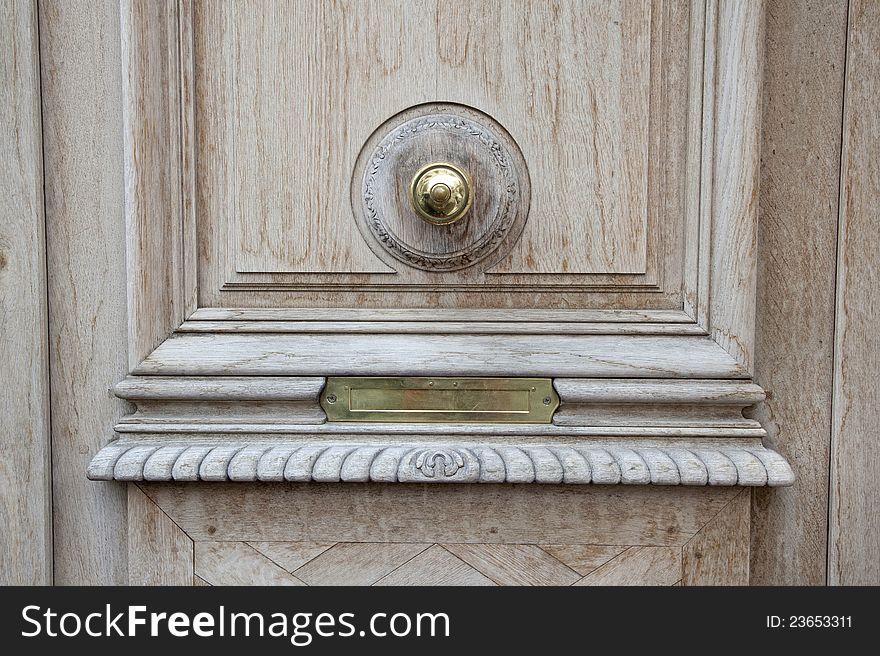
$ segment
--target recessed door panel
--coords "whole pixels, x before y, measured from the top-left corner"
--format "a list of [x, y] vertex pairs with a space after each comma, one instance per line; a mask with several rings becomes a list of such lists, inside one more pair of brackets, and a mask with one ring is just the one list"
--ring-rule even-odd
[[[290, 305], [291, 293], [307, 305], [464, 306], [543, 307], [567, 291], [561, 307], [680, 307], [680, 265], [684, 231], [690, 74], [695, 72], [689, 40], [690, 7], [684, 2], [562, 2], [548, 8], [544, 2], [325, 2], [316, 0], [291, 3], [195, 2], [192, 17], [192, 68], [181, 73], [192, 78], [196, 212], [200, 241], [200, 298], [209, 305]], [[385, 256], [358, 224], [359, 205], [370, 192], [363, 179], [382, 138], [395, 139], [396, 119], [430, 106], [459, 108], [465, 120], [484, 115], [506, 149], [517, 152], [516, 175], [526, 191], [511, 201], [495, 189], [503, 179], [474, 160], [481, 156], [440, 133], [430, 133], [403, 158], [383, 160], [388, 192], [376, 202], [398, 218], [397, 233], [442, 244], [463, 266], [428, 268]], [[476, 205], [456, 226], [429, 227], [405, 198], [415, 169], [437, 162], [473, 168]], [[490, 226], [499, 203], [513, 201], [518, 223], [492, 257], [471, 257], [463, 234]]]

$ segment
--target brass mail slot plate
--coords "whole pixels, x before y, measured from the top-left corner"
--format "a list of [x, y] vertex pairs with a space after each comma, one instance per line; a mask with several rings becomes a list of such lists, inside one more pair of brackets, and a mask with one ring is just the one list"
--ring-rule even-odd
[[464, 378], [442, 377], [329, 377], [321, 396], [321, 405], [330, 421], [384, 422], [389, 423], [549, 423], [559, 404], [559, 398], [549, 378]]

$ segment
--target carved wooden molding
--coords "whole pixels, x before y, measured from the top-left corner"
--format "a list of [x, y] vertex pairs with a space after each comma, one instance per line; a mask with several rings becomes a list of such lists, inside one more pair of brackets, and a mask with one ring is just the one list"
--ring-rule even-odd
[[326, 379], [319, 377], [268, 376], [148, 376], [130, 376], [116, 386], [114, 393], [136, 405], [136, 411], [122, 418], [115, 428], [120, 434], [168, 433], [173, 434], [284, 434], [292, 436], [326, 436], [338, 439], [342, 436], [407, 437], [422, 435], [429, 440], [436, 435], [453, 436], [521, 436], [561, 440], [574, 437], [667, 438], [715, 437], [720, 438], [764, 438], [765, 432], [758, 421], [743, 417], [743, 409], [765, 398], [760, 387], [746, 381], [637, 379], [633, 380], [612, 380], [599, 378], [559, 379], [553, 380], [561, 402], [551, 425], [510, 424], [431, 424], [328, 422], [318, 400]]
[[123, 436], [98, 453], [89, 467], [89, 476], [98, 480], [422, 482], [510, 482], [693, 485], [790, 485], [794, 477], [784, 458], [760, 445], [765, 432], [757, 421], [743, 417], [743, 409], [764, 398], [760, 387], [744, 380], [661, 380], [555, 379], [561, 403], [551, 425], [461, 424], [434, 425], [327, 422], [318, 400], [325, 381], [322, 377], [256, 376], [130, 376], [116, 387], [116, 394], [136, 404], [136, 411], [122, 419], [115, 429]]
[[280, 441], [177, 442], [137, 440], [121, 440], [103, 449], [89, 466], [88, 475], [92, 480], [151, 481], [334, 482], [508, 483], [669, 485], [770, 486], [791, 485], [794, 476], [788, 464], [779, 454], [760, 445], [760, 440], [747, 440], [738, 445], [716, 446], [684, 443], [653, 446], [594, 441], [563, 445], [432, 442], [420, 444]]
[[[383, 251], [409, 266], [430, 271], [454, 271], [475, 265], [494, 254], [496, 258], [510, 248], [522, 231], [529, 210], [530, 188], [526, 162], [514, 141], [496, 121], [472, 108], [453, 104], [427, 104], [406, 110], [380, 126], [365, 145], [354, 170], [352, 184], [352, 209], [362, 233], [380, 257]], [[470, 176], [475, 176], [475, 206], [467, 220], [471, 225], [428, 226], [412, 215], [406, 198], [401, 199], [398, 188], [400, 175], [412, 175], [420, 165], [430, 163], [423, 159], [426, 148], [419, 143], [440, 140], [447, 158], [469, 161]], [[399, 235], [404, 224], [413, 223], [409, 240]], [[418, 237], [421, 245], [410, 243], [412, 237]]]
[[[138, 407], [115, 427], [121, 437], [95, 456], [89, 475], [103, 480], [166, 472], [189, 470], [189, 480], [234, 480], [241, 462], [243, 480], [260, 480], [259, 465], [272, 449], [290, 450], [275, 475], [286, 481], [288, 466], [304, 480], [407, 480], [605, 482], [750, 485], [791, 483], [791, 471], [778, 455], [760, 446], [763, 429], [741, 411], [762, 398], [762, 391], [750, 381], [753, 352], [755, 261], [755, 189], [757, 169], [761, 3], [692, 3], [689, 113], [688, 190], [682, 289], [669, 291], [646, 279], [652, 290], [680, 294], [680, 307], [658, 310], [646, 292], [644, 308], [620, 310], [339, 310], [198, 308], [203, 291], [210, 299], [221, 286], [211, 272], [200, 278], [196, 253], [194, 87], [182, 70], [192, 67], [191, 2], [147, 3], [124, 1], [122, 15], [125, 91], [123, 121], [126, 151], [126, 214], [129, 302], [129, 377], [116, 391]], [[551, 426], [351, 425], [327, 424], [316, 400], [325, 375], [398, 376], [538, 376], [554, 378], [563, 403]]]

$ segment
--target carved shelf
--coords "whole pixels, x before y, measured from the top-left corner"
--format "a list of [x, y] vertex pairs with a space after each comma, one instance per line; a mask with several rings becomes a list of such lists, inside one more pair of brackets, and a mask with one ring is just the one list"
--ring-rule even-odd
[[[136, 410], [115, 426], [121, 437], [98, 452], [87, 472], [92, 480], [151, 481], [247, 481], [524, 483], [784, 486], [793, 483], [793, 473], [783, 457], [761, 445], [765, 432], [758, 422], [743, 416], [743, 409], [765, 398], [760, 387], [746, 380], [570, 378], [553, 379], [561, 402], [551, 424], [435, 424], [328, 422], [318, 401], [326, 378], [313, 376], [206, 376], [178, 370], [176, 375], [135, 375], [118, 384], [115, 394], [135, 404]], [[249, 367], [277, 366], [265, 357], [249, 358]], [[189, 348], [189, 358], [199, 358], [199, 350]], [[597, 371], [609, 364], [595, 364]], [[284, 359], [276, 352], [275, 363]]]
[[643, 444], [600, 441], [561, 444], [425, 442], [421, 443], [312, 441], [232, 440], [221, 443], [213, 441], [158, 441], [122, 439], [102, 449], [91, 464], [87, 473], [92, 480], [148, 481], [328, 482], [503, 483], [673, 485], [702, 486], [775, 486], [790, 485], [793, 481], [792, 469], [779, 454], [763, 447], [757, 439], [722, 443], [673, 440]]

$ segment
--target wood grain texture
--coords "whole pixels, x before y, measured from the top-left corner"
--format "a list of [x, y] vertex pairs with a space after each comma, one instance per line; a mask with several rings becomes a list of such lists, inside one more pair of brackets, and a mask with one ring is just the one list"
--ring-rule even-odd
[[756, 242], [759, 174], [762, 44], [763, 26], [763, 1], [756, 0], [751, 2], [721, 2], [709, 4], [709, 11], [717, 11], [717, 40], [714, 44], [714, 85], [704, 103], [711, 103], [713, 134], [709, 155], [712, 159], [711, 178], [704, 177], [701, 181], [710, 197], [708, 207], [702, 208], [711, 222], [708, 315], [710, 335], [750, 372], [753, 364], [756, 269]]
[[877, 337], [876, 322], [880, 305], [880, 269], [877, 265], [878, 233], [880, 228], [880, 103], [880, 3], [863, 0], [852, 0], [850, 4], [842, 152], [837, 279], [829, 525], [828, 581], [832, 584], [880, 585], [880, 488], [878, 484], [880, 401], [877, 373], [880, 369], [880, 341]]
[[[748, 524], [749, 498], [747, 491], [722, 500], [706, 513], [700, 512], [693, 532], [683, 543], [669, 544], [670, 532], [681, 529], [681, 519], [705, 499], [676, 494], [677, 518], [637, 513], [619, 514], [616, 527], [599, 520], [577, 536], [568, 530], [574, 525], [587, 528], [580, 518], [559, 507], [553, 488], [542, 488], [531, 501], [569, 520], [563, 529], [547, 522], [535, 527], [538, 517], [508, 512], [512, 494], [502, 489], [475, 499], [495, 518], [487, 533], [476, 533], [467, 526], [442, 526], [448, 536], [456, 533], [456, 527], [477, 540], [431, 542], [439, 533], [426, 528], [426, 522], [400, 522], [400, 517], [372, 513], [365, 496], [375, 494], [376, 488], [353, 488], [336, 511], [337, 500], [321, 492], [314, 497], [315, 508], [335, 515], [325, 529], [317, 516], [306, 517], [285, 507], [285, 526], [322, 532], [322, 541], [288, 540], [289, 530], [275, 531], [269, 540], [262, 540], [271, 521], [225, 524], [212, 508], [196, 504], [190, 531], [194, 530], [195, 574], [192, 585], [419, 585], [659, 585], [740, 584], [747, 581], [749, 528]], [[475, 523], [482, 530], [488, 525], [446, 492], [424, 498], [426, 503], [452, 506], [461, 511], [457, 524]], [[146, 486], [165, 512], [179, 512], [179, 502], [190, 496], [163, 486]], [[377, 541], [374, 535], [349, 542], [350, 528], [367, 522], [392, 526], [394, 532]], [[242, 488], [217, 488], [226, 509], [240, 509]], [[620, 494], [617, 499], [596, 500], [602, 506], [621, 504], [631, 509], [640, 504], [630, 495]], [[626, 524], [631, 535], [642, 534], [637, 544], [621, 543], [620, 524]], [[554, 543], [544, 544], [521, 540], [534, 529]], [[421, 495], [415, 487], [407, 491], [408, 509], [423, 518], [412, 501]], [[279, 498], [266, 499], [258, 489], [253, 493], [273, 505]], [[166, 549], [172, 566], [178, 554]], [[304, 496], [294, 489], [293, 496], [302, 504]], [[645, 502], [659, 510], [656, 497]], [[491, 535], [491, 541], [480, 542], [480, 535]], [[330, 535], [344, 538], [335, 543]], [[207, 532], [199, 527], [207, 520]], [[234, 536], [226, 533], [234, 525]]]
[[209, 334], [177, 333], [165, 341], [135, 368], [133, 373], [140, 375], [247, 375], [431, 376], [645, 377], [744, 378], [743, 367], [711, 339], [693, 336], [655, 336], [549, 335], [539, 339], [526, 335], [509, 335], [502, 340], [486, 335], [437, 335], [383, 334], [366, 336], [337, 334]]
[[555, 388], [565, 402], [573, 404], [605, 403], [632, 404], [644, 403], [661, 404], [726, 405], [742, 407], [754, 404], [764, 399], [764, 392], [760, 387], [747, 381], [691, 380], [652, 380], [648, 379], [612, 380], [581, 378], [556, 378], [553, 382]]
[[755, 379], [768, 394], [751, 415], [760, 421], [768, 433], [766, 443], [790, 459], [799, 484], [786, 490], [754, 491], [752, 512], [751, 583], [759, 585], [824, 585], [826, 561], [836, 245], [841, 130], [847, 20], [847, 0], [792, 2], [786, 0], [766, 1], [766, 44], [764, 66], [761, 187], [759, 207]]
[[[547, 425], [516, 426], [500, 417], [490, 421], [471, 420], [461, 417], [437, 425], [404, 429], [432, 434], [461, 435], [468, 439], [478, 434], [545, 436], [608, 435], [639, 437], [666, 436], [764, 437], [765, 433], [758, 421], [743, 416], [743, 409], [765, 398], [761, 388], [746, 381], [640, 379], [558, 378], [552, 381], [562, 403], [551, 419], [556, 430]], [[119, 433], [254, 433], [332, 435], [359, 433], [378, 435], [385, 433], [401, 434], [401, 425], [410, 423], [405, 416], [356, 422], [327, 421], [318, 396], [331, 394], [324, 377], [264, 376], [149, 376], [129, 376], [114, 387], [114, 394], [135, 404], [136, 410], [119, 421], [115, 428]], [[378, 430], [372, 423], [383, 424]]]
[[[687, 101], [689, 80], [689, 3], [577, 3], [548, 11], [542, 3], [485, 2], [476, 17], [470, 7], [437, 9], [437, 2], [427, 1], [389, 8], [382, 2], [353, 11], [348, 4], [298, 3], [296, 9], [267, 4], [264, 12], [245, 12], [235, 4], [196, 3], [194, 15], [195, 110], [200, 163], [196, 178], [201, 248], [200, 298], [203, 305], [258, 304], [326, 305], [328, 296], [319, 290], [333, 288], [333, 300], [342, 305], [387, 305], [391, 293], [399, 304], [426, 306], [546, 306], [564, 292], [569, 306], [679, 307], [686, 148], [688, 115], [678, 108]], [[482, 278], [460, 273], [450, 280], [410, 269], [393, 276], [374, 272], [378, 263], [352, 226], [347, 177], [360, 147], [376, 127], [399, 110], [438, 99], [469, 104], [499, 119], [526, 150], [533, 176], [540, 175], [538, 219], [529, 222], [515, 253], [497, 268], [498, 274]], [[300, 97], [329, 99], [332, 113], [312, 100], [302, 102], [308, 111], [293, 112], [281, 89], [295, 87]], [[423, 17], [461, 21], [454, 38]], [[291, 43], [306, 44], [316, 55], [305, 67]], [[438, 69], [429, 81], [422, 80], [419, 61], [436, 61]], [[574, 203], [559, 189], [590, 189]], [[289, 161], [320, 162], [319, 166], [290, 167]], [[338, 39], [340, 25], [348, 36], [343, 44]], [[530, 294], [509, 293], [513, 285]]]
[[[648, 208], [649, 112], [652, 78], [652, 12], [663, 8], [656, 5], [597, 2], [560, 5], [551, 13], [542, 2], [529, 2], [520, 15], [509, 6], [495, 7], [491, 22], [484, 23], [471, 13], [483, 8], [468, 7], [461, 19], [468, 29], [454, 32], [453, 39], [440, 39], [440, 58], [458, 63], [460, 68], [441, 68], [441, 93], [473, 93], [519, 139], [533, 178], [532, 216], [510, 259], [498, 266], [498, 272], [641, 272], [646, 265], [646, 237]], [[508, 84], [524, 93], [515, 104], [502, 99], [496, 87]], [[579, 198], [577, 213], [561, 190], [574, 187], [585, 194]], [[467, 46], [476, 39], [494, 45], [482, 53]], [[474, 83], [474, 91], [460, 85], [461, 76]], [[492, 36], [479, 33], [488, 27]]]
[[[733, 447], [762, 448], [754, 439], [764, 437], [765, 431], [750, 424], [738, 426], [724, 425], [651, 425], [647, 421], [638, 426], [620, 424], [559, 426], [550, 424], [426, 424], [356, 422], [292, 423], [277, 420], [273, 423], [219, 422], [203, 421], [162, 423], [141, 422], [134, 414], [120, 421], [114, 428], [119, 433], [131, 437], [142, 435], [149, 441], [162, 441], [161, 434], [184, 434], [180, 440], [165, 438], [166, 445], [200, 442], [211, 442], [210, 434], [242, 434], [240, 438], [231, 435], [222, 437], [224, 442], [249, 439], [252, 435], [265, 442], [314, 440], [318, 441], [351, 440], [396, 444], [443, 439], [473, 440], [504, 439], [507, 445], [531, 440], [532, 446], [537, 446], [539, 438], [545, 446], [566, 446], [578, 438], [604, 438], [601, 443], [628, 448], [635, 445], [648, 448], [671, 447], [709, 449]], [[670, 442], [668, 438], [686, 438], [677, 442]], [[131, 442], [127, 439], [119, 442], [120, 447]], [[706, 438], [718, 441], [706, 444]]]
[[744, 490], [736, 497], [714, 518], [703, 527], [682, 549], [682, 569], [680, 575], [683, 585], [747, 585], [749, 581], [749, 535], [750, 491]]
[[492, 580], [439, 545], [432, 546], [377, 581], [374, 585], [381, 586], [406, 586], [410, 585], [427, 586], [490, 586], [497, 585]]
[[690, 61], [687, 103], [687, 122], [689, 137], [687, 143], [685, 204], [684, 209], [687, 218], [683, 237], [685, 245], [683, 256], [682, 307], [699, 325], [708, 326], [708, 275], [710, 258], [704, 256], [708, 251], [710, 188], [709, 183], [712, 161], [708, 154], [713, 151], [714, 132], [711, 128], [714, 118], [713, 92], [715, 81], [715, 43], [717, 32], [716, 13], [711, 9], [715, 6], [705, 2], [696, 2], [691, 5], [689, 37]]
[[[424, 544], [408, 542], [410, 534], [403, 530], [395, 542], [374, 543], [245, 542], [216, 539], [189, 543], [195, 561], [192, 585], [375, 585], [379, 586], [472, 585], [552, 586], [567, 585], [669, 585], [740, 584], [747, 580], [748, 558], [748, 495], [738, 495], [684, 546], [684, 555], [678, 547], [637, 545], [563, 544], [539, 546], [532, 544]], [[164, 552], [154, 549], [149, 558], [166, 557], [171, 568], [181, 561], [177, 552], [166, 548]], [[280, 567], [278, 557], [289, 563]]]
[[559, 561], [536, 545], [497, 545], [445, 544], [444, 548], [500, 585], [570, 585], [581, 578], [579, 574]]
[[553, 416], [553, 423], [560, 426], [601, 425], [656, 427], [662, 426], [730, 428], [731, 435], [740, 430], [762, 430], [759, 422], [743, 417], [743, 410], [764, 398], [764, 393], [757, 385], [743, 381], [691, 380], [611, 380], [580, 378], [576, 379], [556, 378], [553, 383], [563, 403]]
[[286, 570], [292, 572], [323, 553], [335, 545], [331, 543], [291, 542], [250, 542], [249, 545]]
[[[285, 307], [257, 308], [223, 307], [200, 307], [189, 317], [192, 322], [224, 321], [261, 322], [265, 321], [354, 322], [379, 321], [400, 323], [437, 320], [437, 310], [401, 308], [307, 308]], [[687, 324], [692, 323], [692, 318], [680, 309], [668, 310], [580, 309], [551, 308], [495, 309], [488, 308], [472, 309], [450, 308], [442, 311], [443, 321], [478, 323], [491, 322], [552, 322], [556, 323], [579, 322], [638, 323], [664, 323]]]
[[193, 542], [162, 510], [135, 485], [128, 485], [128, 585], [192, 585], [194, 573], [193, 568]]
[[129, 376], [114, 387], [114, 394], [133, 403], [137, 411], [120, 420], [119, 426], [142, 422], [173, 427], [183, 424], [201, 424], [207, 430], [217, 430], [218, 425], [238, 424], [242, 426], [252, 423], [270, 424], [274, 423], [321, 424], [327, 418], [317, 401], [326, 379], [319, 377], [206, 377], [185, 379], [180, 377], [137, 377]]
[[[101, 367], [116, 366], [113, 330], [106, 318], [117, 311], [102, 296], [120, 297], [115, 288], [120, 279], [113, 263], [119, 249], [94, 249], [94, 243], [105, 243], [103, 236], [119, 230], [113, 225], [119, 217], [112, 200], [117, 190], [110, 191], [114, 156], [112, 149], [99, 150], [120, 137], [115, 129], [101, 129], [102, 122], [112, 123], [113, 99], [120, 91], [97, 75], [81, 76], [79, 70], [97, 70], [103, 64], [118, 66], [118, 52], [113, 44], [119, 29], [107, 27], [107, 17], [114, 13], [112, 2], [85, 10], [68, 9], [58, 3], [44, 2], [41, 10], [46, 160], [57, 183], [47, 188], [47, 212], [53, 203], [62, 220], [55, 239], [50, 231], [50, 267], [53, 259], [75, 271], [77, 277], [63, 275], [50, 279], [50, 308], [59, 310], [58, 320], [53, 322], [53, 357], [64, 357], [75, 351], [88, 352], [79, 366], [66, 367], [52, 391], [65, 405], [53, 406], [53, 421], [57, 416], [63, 429], [55, 437], [55, 469], [67, 477], [56, 481], [56, 536], [59, 574], [65, 572], [65, 581], [75, 582], [85, 576], [113, 576], [120, 571], [119, 560], [113, 556], [113, 549], [126, 549], [108, 539], [120, 534], [106, 518], [113, 494], [108, 486], [96, 486], [80, 480], [89, 455], [108, 438], [107, 429], [121, 404], [111, 399], [104, 392], [123, 369], [115, 374], [101, 373]], [[813, 289], [814, 275], [824, 274], [820, 284], [831, 272], [820, 232], [829, 228], [816, 224], [810, 207], [823, 207], [824, 190], [819, 195], [812, 190], [825, 180], [820, 172], [812, 183], [793, 182], [810, 160], [798, 153], [790, 161], [798, 162], [776, 183], [816, 204], [778, 209], [777, 246], [767, 246], [770, 258], [782, 258], [773, 248], [812, 251], [815, 260], [799, 269], [800, 274], [778, 273], [801, 285], [801, 292], [781, 292], [767, 302], [776, 309], [765, 316], [779, 322], [803, 307], [804, 326], [826, 310], [821, 292], [801, 302], [805, 290]], [[788, 58], [814, 62], [814, 67], [790, 83], [801, 88], [800, 100], [791, 100], [789, 110], [813, 127], [788, 122], [802, 136], [801, 148], [818, 148], [818, 141], [834, 131], [834, 113], [818, 104], [820, 98], [833, 105], [833, 77], [843, 73], [824, 69], [825, 59], [810, 60], [816, 33], [807, 28], [790, 36], [805, 47]], [[797, 570], [799, 577], [820, 577], [814, 564], [824, 545], [814, 538], [824, 530], [821, 524], [822, 498], [804, 488], [803, 505], [785, 512], [786, 531], [793, 526], [807, 541], [785, 550], [785, 532], [773, 528], [773, 547], [766, 552], [767, 569], [788, 577], [781, 569]], [[786, 414], [768, 408], [766, 416], [793, 440], [796, 432], [805, 442], [797, 447], [793, 441], [790, 451], [800, 453], [815, 468], [815, 484], [821, 484], [821, 456], [812, 435], [824, 416], [821, 411], [824, 393], [811, 380], [794, 379], [781, 368], [775, 382], [781, 386], [783, 374], [791, 381], [787, 391], [776, 389], [775, 399], [792, 398], [804, 390], [818, 390], [813, 397], [814, 413], [801, 414], [797, 409]], [[780, 357], [768, 369], [778, 364], [797, 368], [805, 377], [817, 370], [828, 348], [822, 328], [818, 326], [811, 342], [817, 359], [803, 362]], [[817, 230], [806, 242], [788, 230], [796, 230], [795, 219]], [[839, 20], [840, 6], [828, 6], [829, 16]], [[805, 98], [812, 98], [816, 111], [804, 112]], [[84, 142], [94, 148], [90, 160], [82, 155]], [[790, 338], [794, 346], [798, 332], [790, 331]], [[91, 522], [74, 521], [77, 517], [91, 517]], [[810, 7], [814, 14], [825, 7]], [[833, 169], [827, 160], [820, 166]], [[54, 98], [52, 111], [47, 100]]]
[[[241, 271], [383, 271], [352, 226], [348, 201], [348, 177], [361, 143], [393, 112], [441, 98], [476, 106], [499, 118], [522, 144], [537, 182], [534, 211], [538, 218], [527, 227], [517, 256], [503, 270], [537, 272], [631, 272], [643, 270], [645, 262], [651, 35], [651, 4], [594, 2], [561, 6], [548, 13], [542, 3], [491, 3], [479, 8], [479, 19], [470, 7], [440, 9], [434, 1], [405, 4], [379, 2], [355, 9], [348, 3], [267, 3], [257, 12], [233, 4], [196, 6], [197, 74], [208, 102], [197, 112], [211, 114], [214, 99], [222, 99], [233, 109], [230, 118], [210, 117], [204, 126], [203, 143], [217, 144], [218, 152], [234, 152], [232, 205], [242, 240], [237, 259]], [[575, 181], [591, 191], [582, 195], [576, 213], [558, 189]], [[290, 94], [302, 99], [302, 111], [289, 112]], [[436, 72], [426, 77], [420, 68], [425, 61], [436, 62]], [[319, 53], [308, 66], [300, 56], [303, 51]], [[464, 29], [444, 30], [448, 21]], [[336, 134], [352, 135], [345, 141], [331, 138]], [[318, 194], [298, 193], [300, 189], [322, 191]]]
[[618, 586], [641, 585], [673, 585], [681, 579], [681, 564], [682, 558], [681, 549], [657, 546], [633, 546], [628, 549], [573, 584], [579, 586], [596, 586], [613, 585]]
[[120, 6], [121, 54], [123, 72], [122, 97], [122, 121], [124, 148], [126, 251], [128, 276], [128, 323], [129, 367], [134, 366], [173, 331], [195, 308], [195, 281], [188, 263], [195, 251], [194, 228], [184, 207], [184, 160], [182, 146], [180, 52], [188, 44], [181, 40], [181, 11], [185, 12], [188, 4], [165, 0], [123, 0]]
[[301, 586], [305, 584], [267, 557], [243, 542], [218, 541], [195, 542], [194, 549], [194, 570], [196, 575], [211, 585], [229, 585], [233, 586], [252, 585], [274, 585]]
[[264, 377], [213, 377], [191, 378], [138, 377], [128, 376], [114, 387], [113, 392], [121, 398], [134, 402], [146, 400], [191, 401], [288, 401], [317, 402], [318, 396], [326, 381], [324, 377]]
[[[748, 521], [731, 523], [725, 534], [733, 544], [746, 549], [731, 549], [720, 540], [702, 542], [695, 556], [687, 553], [691, 543], [685, 546], [684, 578], [681, 571], [682, 555], [677, 548], [621, 545], [556, 545], [554, 552], [528, 544], [475, 544], [341, 543], [306, 557], [311, 559], [290, 575], [256, 545], [271, 545], [276, 554], [280, 549], [305, 555], [312, 551], [306, 542], [249, 543], [228, 541], [195, 542], [195, 573], [193, 585], [304, 585], [312, 585], [440, 586], [457, 585], [469, 586], [662, 585], [735, 585], [747, 580]], [[709, 523], [719, 539], [723, 536], [717, 518]], [[573, 571], [565, 560], [580, 562], [583, 571]], [[748, 512], [747, 499], [737, 507]], [[699, 540], [708, 526], [694, 538]]]
[[618, 545], [569, 545], [541, 545], [542, 549], [581, 575], [585, 576], [612, 559], [619, 555], [629, 547]]
[[0, 300], [0, 361], [3, 367], [0, 412], [3, 422], [0, 438], [0, 520], [4, 528], [0, 534], [0, 585], [43, 585], [52, 583], [52, 513], [50, 485], [50, 440], [46, 272], [37, 4], [30, 0], [16, 0], [0, 6], [0, 89], [0, 152], [4, 153], [0, 165]]
[[[145, 491], [194, 540], [329, 542], [390, 542], [404, 540], [421, 543], [543, 544], [549, 540], [563, 544], [667, 545], [680, 547], [688, 541], [738, 493], [735, 488], [686, 489], [682, 488], [527, 486], [504, 485], [475, 488], [468, 485], [435, 486], [362, 484], [343, 486], [336, 484], [223, 484], [206, 485], [143, 483]], [[426, 522], [424, 518], [436, 516], [437, 508], [456, 508], [456, 522]], [[546, 510], [535, 515], [534, 508]]]
[[124, 232], [119, 3], [113, 0], [83, 4], [46, 0], [39, 3], [45, 169], [52, 182], [46, 186], [47, 257], [50, 322], [52, 461], [54, 500], [55, 583], [71, 585], [95, 584], [118, 585], [127, 582], [125, 530], [127, 501], [125, 486], [95, 485], [83, 478], [91, 457], [113, 437], [112, 426], [124, 412], [127, 405], [108, 391], [127, 371], [125, 236]]
[[545, 322], [479, 322], [427, 321], [423, 322], [375, 321], [328, 322], [310, 321], [185, 321], [177, 330], [182, 333], [331, 333], [335, 332], [367, 334], [398, 333], [432, 334], [563, 334], [690, 335], [706, 335], [704, 328], [692, 323], [655, 323], [589, 322], [567, 323]]
[[386, 543], [339, 543], [294, 571], [295, 576], [309, 585], [372, 585], [393, 570], [410, 561], [428, 548], [430, 544], [404, 543], [390, 542]]
[[[195, 563], [194, 586], [227, 585], [247, 585], [462, 586], [698, 585], [708, 583], [714, 574], [719, 583], [735, 584], [747, 579], [718, 576], [724, 569], [747, 575], [747, 550], [729, 549], [720, 541], [702, 543], [699, 558], [717, 565], [715, 572], [699, 565], [682, 578], [682, 555], [680, 549], [663, 546], [595, 545], [556, 545], [554, 553], [532, 544], [421, 544], [405, 542], [385, 543], [338, 543], [315, 554], [310, 543], [289, 542], [249, 543], [236, 541], [213, 540], [194, 543]], [[291, 574], [280, 566], [261, 548], [269, 544], [276, 555], [281, 549], [309, 559]], [[726, 535], [736, 545], [748, 545], [748, 522], [733, 522]], [[583, 572], [574, 571], [563, 559], [579, 561]], [[748, 510], [746, 499], [739, 507]], [[714, 519], [712, 525], [717, 528], [720, 524]]]

